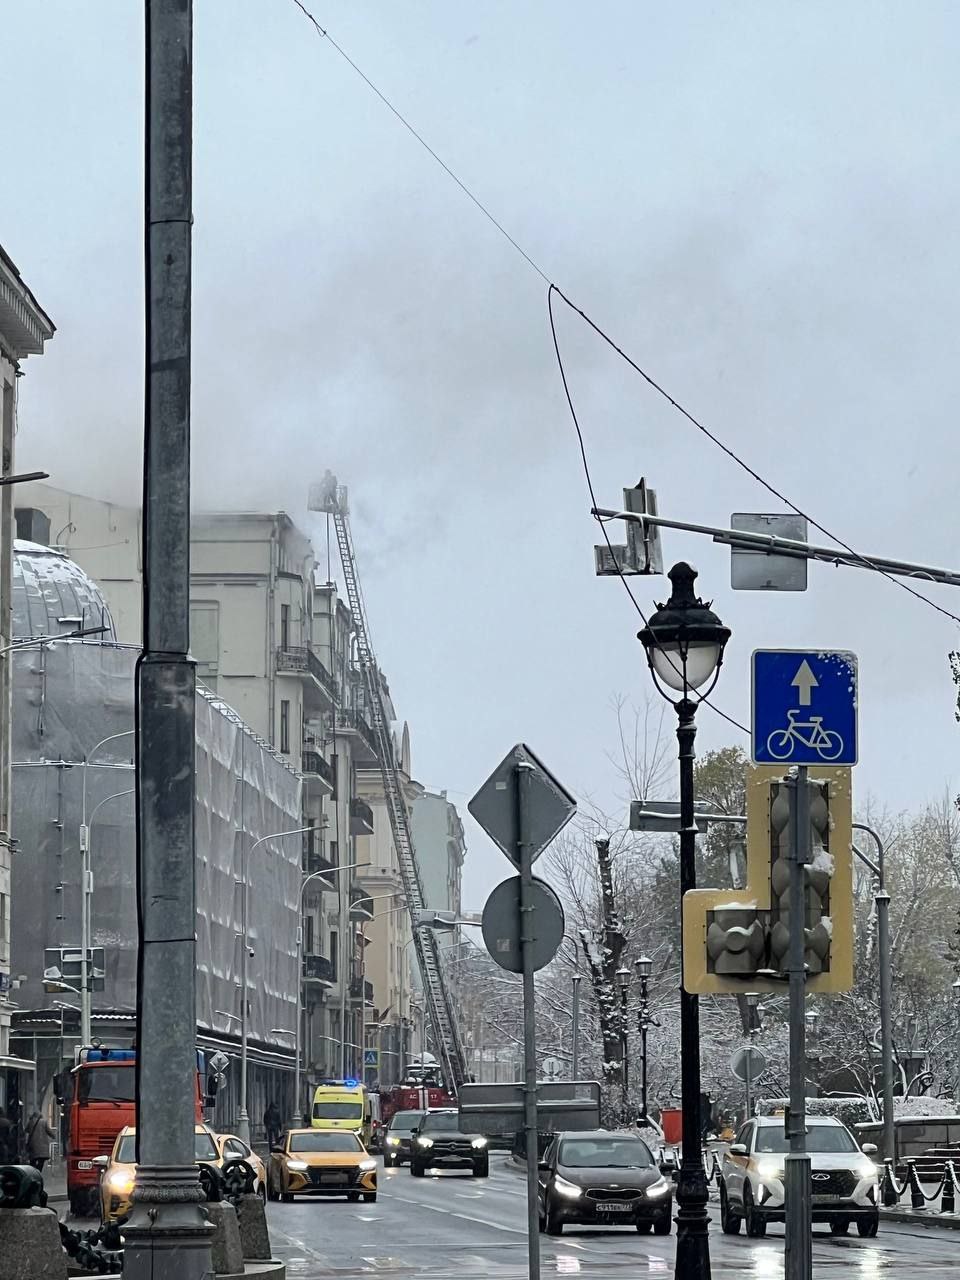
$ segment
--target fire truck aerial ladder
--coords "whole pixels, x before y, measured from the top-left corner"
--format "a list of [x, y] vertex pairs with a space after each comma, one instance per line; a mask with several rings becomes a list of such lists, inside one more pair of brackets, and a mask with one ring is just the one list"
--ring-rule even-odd
[[347, 595], [356, 633], [358, 659], [377, 743], [383, 787], [402, 879], [430, 1022], [438, 1048], [438, 1055], [448, 1089], [455, 1094], [466, 1078], [466, 1059], [463, 1043], [440, 961], [439, 949], [434, 931], [417, 926], [426, 901], [411, 831], [410, 817], [402, 787], [390, 725], [386, 712], [380, 675], [372, 647], [350, 530], [346, 488], [338, 485], [335, 477], [327, 470], [322, 482], [311, 487], [308, 508], [333, 517]]

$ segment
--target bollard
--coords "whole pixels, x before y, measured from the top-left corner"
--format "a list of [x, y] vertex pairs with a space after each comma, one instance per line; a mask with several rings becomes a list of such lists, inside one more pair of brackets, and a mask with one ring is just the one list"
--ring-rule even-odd
[[233, 1205], [225, 1201], [207, 1203], [204, 1207], [208, 1220], [214, 1228], [211, 1249], [213, 1271], [215, 1275], [242, 1275], [244, 1270], [243, 1254], [236, 1211]]
[[67, 1280], [67, 1258], [62, 1246], [58, 1219], [54, 1210], [38, 1207], [0, 1209], [0, 1280]]
[[903, 1189], [897, 1187], [894, 1169], [894, 1161], [887, 1157], [884, 1161], [884, 1174], [882, 1184], [882, 1201], [885, 1207], [895, 1207], [898, 1203]]
[[945, 1169], [943, 1190], [940, 1209], [941, 1213], [956, 1213], [955, 1185], [955, 1172], [952, 1160], [947, 1160]]
[[911, 1204], [913, 1209], [922, 1211], [925, 1207], [925, 1201], [921, 1185], [916, 1170], [915, 1162], [912, 1158], [907, 1161], [908, 1173], [908, 1178], [911, 1191]]
[[243, 1257], [247, 1260], [266, 1261], [272, 1257], [264, 1204], [259, 1195], [250, 1193], [241, 1195], [236, 1206]]

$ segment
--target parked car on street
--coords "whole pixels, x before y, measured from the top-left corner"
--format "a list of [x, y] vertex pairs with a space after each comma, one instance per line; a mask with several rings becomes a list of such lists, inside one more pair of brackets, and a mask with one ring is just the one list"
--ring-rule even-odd
[[[806, 1147], [811, 1159], [812, 1222], [827, 1222], [834, 1235], [845, 1235], [854, 1221], [861, 1236], [876, 1237], [879, 1223], [879, 1170], [871, 1158], [877, 1148], [867, 1143], [861, 1149], [848, 1128], [836, 1117], [809, 1115], [807, 1119]], [[789, 1148], [782, 1117], [757, 1116], [743, 1124], [722, 1159], [720, 1187], [721, 1228], [725, 1234], [737, 1234], [743, 1221], [749, 1237], [762, 1238], [769, 1222], [785, 1220], [784, 1160]]]
[[551, 1235], [561, 1235], [565, 1224], [614, 1225], [632, 1225], [638, 1231], [665, 1235], [670, 1233], [673, 1182], [663, 1175], [646, 1143], [634, 1134], [597, 1130], [559, 1133], [548, 1146], [539, 1164], [539, 1229]]

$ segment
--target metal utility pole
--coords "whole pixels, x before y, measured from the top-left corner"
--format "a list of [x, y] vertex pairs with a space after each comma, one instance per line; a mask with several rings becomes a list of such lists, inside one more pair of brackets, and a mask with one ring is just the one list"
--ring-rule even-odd
[[527, 791], [532, 765], [518, 761], [514, 770], [516, 806], [517, 862], [520, 872], [520, 932], [522, 967], [524, 1064], [524, 1122], [526, 1165], [528, 1255], [529, 1280], [540, 1280], [539, 1227], [539, 1154], [537, 1108], [537, 1075], [533, 947], [535, 940], [533, 931], [535, 910], [533, 900], [532, 851], [527, 835]]
[[580, 1025], [580, 987], [583, 976], [575, 973], [572, 977], [572, 1074], [574, 1081], [579, 1080]]
[[789, 920], [788, 968], [789, 986], [789, 1105], [786, 1122], [789, 1151], [785, 1159], [785, 1274], [786, 1280], [812, 1280], [812, 1243], [810, 1158], [806, 1151], [805, 1098], [806, 1094], [805, 1009], [806, 968], [805, 964], [806, 884], [806, 864], [811, 860], [810, 797], [807, 766], [799, 766], [795, 777], [786, 778], [790, 803]]
[[192, 163], [192, 0], [146, 0], [146, 373], [143, 520], [143, 650], [137, 667], [137, 870], [138, 874], [137, 1171], [131, 1218], [125, 1228], [124, 1271], [129, 1280], [204, 1280], [211, 1275], [211, 1229], [203, 1211], [194, 1137], [197, 1070], [195, 989], [196, 955], [194, 812], [195, 774], [195, 667], [189, 656], [190, 402]]

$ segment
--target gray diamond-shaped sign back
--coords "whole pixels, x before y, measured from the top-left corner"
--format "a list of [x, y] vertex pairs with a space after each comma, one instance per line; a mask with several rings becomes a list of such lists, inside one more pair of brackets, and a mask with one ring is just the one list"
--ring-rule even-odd
[[526, 789], [526, 837], [531, 847], [531, 860], [536, 859], [576, 812], [576, 801], [542, 763], [526, 744], [518, 743], [507, 755], [468, 803], [468, 810], [477, 822], [514, 865], [519, 867], [517, 840], [516, 768], [520, 764], [531, 766]]

